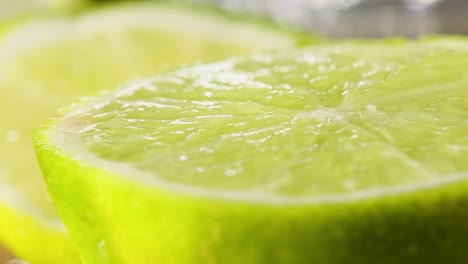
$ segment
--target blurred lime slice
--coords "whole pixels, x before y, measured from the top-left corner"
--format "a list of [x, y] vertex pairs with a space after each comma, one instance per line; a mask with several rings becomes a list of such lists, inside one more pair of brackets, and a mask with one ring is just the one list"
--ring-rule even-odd
[[256, 55], [181, 70], [133, 83], [113, 92], [76, 104], [45, 125], [36, 136], [37, 153], [51, 194], [85, 262], [90, 263], [155, 263], [178, 264], [187, 263], [260, 264], [309, 263], [332, 264], [416, 263], [467, 263], [468, 171], [468, 41], [464, 39], [436, 39], [416, 42], [392, 41], [346, 44]]
[[25, 15], [33, 12], [37, 12], [60, 11], [69, 10], [84, 6], [90, 1], [86, 0], [13, 0], [0, 0], [0, 21], [8, 19], [12, 17]]
[[165, 70], [180, 64], [216, 59], [231, 55], [248, 53], [252, 51], [294, 46], [299, 36], [257, 22], [238, 20], [209, 12], [195, 12], [169, 6], [150, 4], [134, 4], [103, 8], [71, 18], [37, 18], [5, 31], [0, 42], [0, 103], [1, 107], [0, 146], [0, 241], [21, 257], [33, 263], [76, 263], [78, 260], [51, 205], [42, 182], [31, 142], [32, 132], [43, 118], [51, 115], [58, 106], [66, 104], [79, 95], [95, 93], [99, 90], [113, 87], [123, 81]]

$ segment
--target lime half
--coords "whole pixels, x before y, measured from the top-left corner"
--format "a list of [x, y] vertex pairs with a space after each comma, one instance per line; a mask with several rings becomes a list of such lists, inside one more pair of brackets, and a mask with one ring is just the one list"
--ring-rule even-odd
[[13, 18], [11, 17], [23, 16], [26, 14], [41, 12], [62, 11], [67, 11], [83, 7], [88, 4], [89, 0], [13, 0], [0, 0], [0, 21], [4, 21]]
[[67, 104], [80, 95], [95, 94], [102, 89], [113, 88], [120, 82], [166, 70], [177, 65], [221, 58], [229, 55], [250, 53], [251, 51], [294, 46], [298, 39], [297, 35], [260, 24], [240, 21], [210, 12], [195, 12], [180, 8], [151, 4], [134, 4], [102, 8], [71, 18], [36, 18], [4, 31], [0, 40], [0, 68], [2, 73], [0, 77], [0, 215], [0, 243], [10, 247], [15, 254], [33, 263], [72, 263], [77, 261], [72, 248], [66, 237], [65, 232], [52, 207], [40, 175], [31, 141], [33, 129], [37, 128], [43, 119], [53, 114], [57, 107]]
[[468, 259], [465, 249], [468, 245], [468, 94], [468, 40], [439, 38], [410, 42], [398, 40], [353, 43], [255, 55], [181, 70], [131, 84], [116, 91], [73, 106], [45, 125], [36, 136], [37, 153], [51, 194], [86, 263], [181, 263], [265, 264], [304, 263], [337, 264], [410, 263], [415, 264], [466, 263]]

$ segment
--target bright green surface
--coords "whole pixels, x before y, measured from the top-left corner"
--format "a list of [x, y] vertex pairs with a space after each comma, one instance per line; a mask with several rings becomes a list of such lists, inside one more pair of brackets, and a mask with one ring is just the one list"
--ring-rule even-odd
[[442, 39], [415, 42], [393, 41], [337, 45], [241, 58], [182, 70], [132, 84], [115, 92], [72, 107], [69, 113], [49, 122], [36, 138], [38, 156], [52, 196], [86, 263], [190, 263], [257, 264], [296, 263], [339, 264], [410, 263], [414, 264], [467, 263], [465, 250], [468, 245], [468, 88], [468, 39]]
[[[211, 14], [190, 12], [179, 9], [148, 4], [142, 5], [135, 4], [101, 9], [72, 18], [33, 19], [3, 33], [0, 43], [0, 119], [0, 209], [1, 218], [0, 223], [0, 243], [7, 245], [19, 256], [35, 263], [64, 263], [63, 255], [72, 250], [48, 198], [36, 162], [31, 140], [32, 132], [44, 118], [51, 116], [58, 107], [66, 104], [80, 95], [95, 94], [100, 90], [114, 87], [121, 82], [168, 69], [180, 64], [194, 63], [200, 60], [211, 60], [235, 54], [244, 54], [254, 50], [293, 46], [296, 41], [295, 37], [272, 28], [240, 22]], [[19, 225], [23, 221], [32, 223], [27, 225]], [[65, 262], [76, 262], [76, 258]], [[18, 222], [18, 226], [9, 224]]]

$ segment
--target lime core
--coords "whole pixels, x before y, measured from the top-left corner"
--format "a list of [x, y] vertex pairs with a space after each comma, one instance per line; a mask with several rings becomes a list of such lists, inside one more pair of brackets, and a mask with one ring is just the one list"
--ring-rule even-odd
[[[165, 263], [305, 263], [335, 264], [400, 263], [465, 263], [468, 259], [463, 249], [467, 247], [468, 163], [468, 40], [436, 38], [412, 42], [397, 40], [348, 44], [256, 55], [181, 70], [134, 83], [116, 91], [74, 106], [60, 117], [51, 121], [37, 134], [36, 143], [39, 158], [52, 195], [86, 263], [123, 263], [161, 261]], [[91, 213], [84, 215], [80, 212], [84, 207]], [[74, 186], [65, 192], [64, 186]], [[124, 227], [125, 232], [114, 231]]]

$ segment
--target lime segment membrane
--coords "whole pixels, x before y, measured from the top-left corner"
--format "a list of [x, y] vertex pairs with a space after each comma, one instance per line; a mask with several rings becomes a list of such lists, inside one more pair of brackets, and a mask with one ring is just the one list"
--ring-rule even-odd
[[[40, 122], [54, 113], [57, 108], [70, 102], [79, 96], [96, 94], [101, 90], [115, 87], [118, 83], [167, 70], [182, 64], [192, 64], [251, 52], [255, 50], [265, 50], [295, 46], [301, 35], [256, 22], [226, 17], [213, 11], [190, 11], [181, 7], [149, 3], [145, 4], [131, 4], [102, 7], [71, 17], [37, 17], [26, 20], [2, 31], [0, 43], [0, 111], [0, 209], [2, 216], [0, 220], [0, 242], [11, 248], [14, 253], [32, 263], [70, 263], [78, 261], [63, 228], [51, 204], [38, 168], [31, 141], [33, 129], [39, 126]], [[17, 223], [13, 229], [11, 223]], [[43, 249], [36, 245], [44, 245]]]
[[74, 105], [46, 124], [36, 135], [36, 148], [49, 189], [86, 263], [147, 263], [159, 261], [163, 263], [317, 263], [325, 264], [376, 263], [464, 263], [468, 258], [462, 251], [467, 246], [468, 164], [468, 41], [462, 38], [432, 38], [414, 42], [398, 40], [350, 43], [252, 55], [179, 70], [133, 83], [115, 91]]

